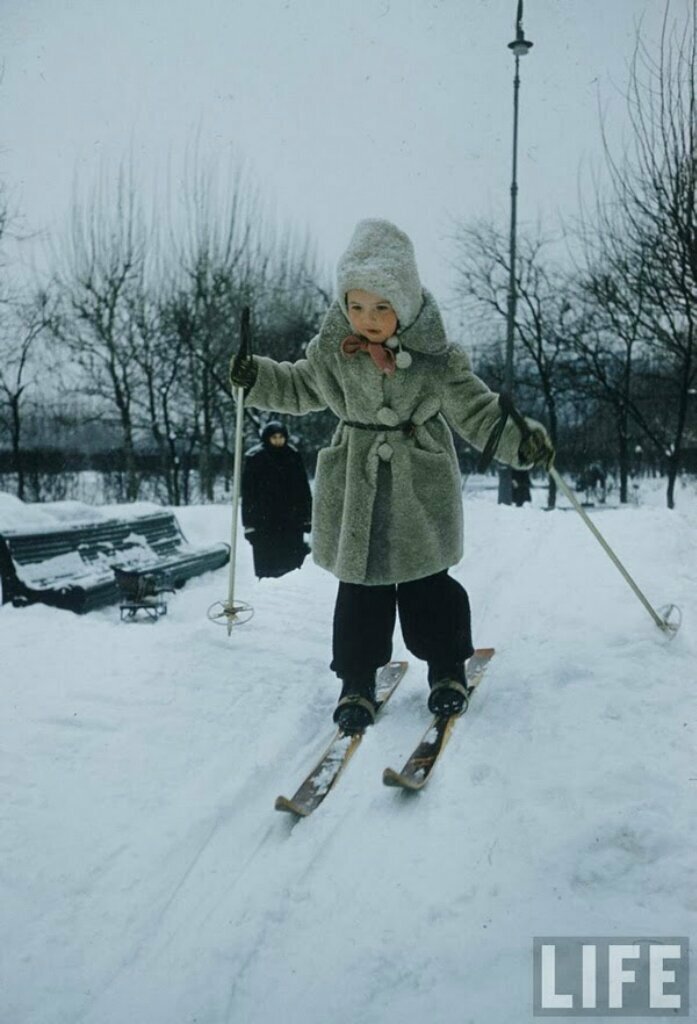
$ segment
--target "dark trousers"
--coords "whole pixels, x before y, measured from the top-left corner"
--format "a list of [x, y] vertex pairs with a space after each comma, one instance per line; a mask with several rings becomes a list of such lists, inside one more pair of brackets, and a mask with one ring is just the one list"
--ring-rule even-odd
[[392, 653], [392, 640], [397, 610], [405, 643], [410, 652], [436, 669], [448, 669], [463, 662], [473, 653], [469, 599], [464, 588], [444, 571], [431, 576], [397, 585], [369, 586], [340, 582], [334, 613], [332, 670], [342, 679], [371, 672], [390, 661]]

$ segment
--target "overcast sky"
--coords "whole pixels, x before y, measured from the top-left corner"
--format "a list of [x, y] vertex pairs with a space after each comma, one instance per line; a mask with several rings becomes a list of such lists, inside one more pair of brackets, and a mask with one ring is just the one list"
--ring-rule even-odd
[[[115, 165], [132, 153], [145, 181], [163, 177], [168, 161], [179, 161], [198, 133], [201, 156], [227, 166], [231, 154], [244, 160], [275, 216], [310, 232], [322, 257], [332, 268], [358, 218], [385, 215], [405, 229], [415, 242], [424, 282], [440, 295], [447, 289], [448, 237], [453, 220], [492, 215], [507, 226], [511, 164], [513, 59], [506, 45], [513, 37], [517, 0], [0, 0], [0, 57], [5, 71], [0, 87], [0, 175], [31, 229], [54, 232], [65, 222], [75, 175], [90, 184], [102, 165]], [[622, 93], [640, 19], [647, 38], [658, 38], [665, 0], [525, 0], [524, 28], [535, 47], [521, 63], [519, 209], [522, 226], [540, 221], [551, 226], [577, 212], [579, 184], [589, 185], [592, 169], [601, 166], [599, 104], [605, 107], [613, 139], [620, 139], [626, 119]], [[671, 0], [676, 15], [686, 12], [692, 0]]]

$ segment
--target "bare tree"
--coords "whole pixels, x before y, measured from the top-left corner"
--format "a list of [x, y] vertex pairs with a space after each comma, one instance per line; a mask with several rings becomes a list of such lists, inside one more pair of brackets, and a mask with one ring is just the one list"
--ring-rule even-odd
[[[22, 445], [26, 414], [29, 408], [29, 397], [35, 382], [35, 368], [34, 356], [38, 340], [47, 322], [48, 300], [46, 293], [37, 291], [35, 296], [28, 298], [11, 285], [4, 273], [0, 282], [0, 423], [9, 438], [13, 470], [16, 476], [18, 498], [24, 500], [26, 476]], [[7, 234], [14, 218], [2, 186], [0, 186], [0, 247]], [[3, 259], [0, 267], [5, 270], [4, 253], [1, 249]]]
[[161, 334], [168, 339], [168, 349], [176, 359], [176, 373], [166, 372], [167, 381], [160, 387], [161, 415], [169, 421], [165, 433], [171, 445], [176, 434], [181, 445], [197, 452], [200, 486], [203, 497], [213, 500], [216, 454], [225, 449], [225, 438], [220, 431], [221, 420], [218, 411], [221, 404], [231, 409], [231, 399], [223, 366], [227, 367], [242, 307], [250, 302], [257, 278], [264, 273], [265, 255], [262, 248], [263, 218], [255, 190], [247, 182], [239, 167], [230, 168], [222, 185], [216, 167], [201, 168], [196, 156], [187, 174], [183, 196], [184, 219], [173, 217], [168, 249], [172, 257], [166, 270], [160, 310]]
[[[525, 237], [519, 240], [516, 279], [518, 302], [515, 325], [517, 344], [515, 376], [526, 407], [545, 416], [552, 443], [557, 443], [560, 418], [560, 403], [568, 387], [567, 379], [569, 339], [579, 331], [579, 312], [574, 302], [568, 274], [556, 267], [546, 253], [552, 242], [539, 236], [533, 239]], [[509, 264], [508, 241], [492, 223], [458, 224], [455, 235], [456, 294], [470, 317], [473, 331], [482, 330], [491, 336], [491, 325], [505, 325], [508, 314]], [[554, 481], [550, 478], [548, 500], [549, 507], [554, 507], [556, 496]], [[500, 345], [501, 333], [497, 330], [494, 335]]]
[[[681, 466], [689, 402], [697, 380], [697, 26], [694, 12], [688, 14], [681, 26], [672, 19], [669, 0], [665, 6], [663, 28], [657, 52], [653, 53], [639, 34], [630, 73], [628, 99], [632, 138], [630, 150], [619, 158], [613, 157], [609, 140], [605, 136], [605, 150], [612, 183], [611, 214], [601, 219], [599, 227], [607, 241], [603, 257], [616, 284], [620, 271], [626, 322], [628, 309], [650, 352], [652, 364], [659, 371], [668, 405], [651, 420], [637, 402], [628, 402], [629, 415], [665, 454], [668, 470], [667, 505], [674, 508], [676, 479]], [[618, 308], [612, 288], [603, 305], [612, 315]]]
[[[54, 252], [58, 265], [51, 284], [59, 302], [51, 323], [51, 334], [72, 378], [90, 408], [118, 418], [126, 467], [126, 498], [133, 501], [139, 489], [138, 458], [144, 446], [157, 451], [169, 502], [188, 502], [196, 474], [201, 496], [211, 501], [221, 462], [229, 468], [232, 449], [233, 408], [228, 379], [229, 360], [238, 342], [238, 326], [243, 306], [252, 306], [256, 351], [294, 360], [315, 331], [325, 299], [309, 241], [290, 231], [270, 231], [256, 192], [235, 166], [222, 178], [215, 166], [203, 167], [195, 154], [175, 190], [157, 197], [148, 218], [143, 212], [132, 169], [121, 171], [115, 183], [103, 179], [86, 202], [76, 198], [68, 237]], [[248, 411], [249, 431], [257, 434], [262, 419]]]
[[103, 182], [86, 203], [75, 198], [70, 232], [58, 255], [60, 260], [53, 284], [61, 305], [51, 325], [53, 335], [71, 355], [74, 368], [82, 377], [84, 391], [115, 409], [120, 423], [126, 466], [126, 499], [135, 501], [139, 488], [136, 461], [136, 406], [140, 384], [139, 368], [134, 356], [138, 344], [132, 313], [133, 295], [143, 277], [147, 251], [147, 230], [138, 202], [132, 175], [122, 168], [113, 189]]
[[[174, 236], [170, 248], [177, 253], [177, 264], [168, 287], [168, 296], [162, 309], [163, 325], [172, 338], [171, 348], [180, 352], [178, 381], [184, 384], [188, 414], [189, 437], [193, 437], [198, 455], [202, 493], [209, 498], [213, 495], [213, 466], [221, 455], [230, 468], [233, 418], [228, 375], [229, 359], [239, 343], [239, 323], [243, 306], [251, 306], [255, 352], [279, 359], [298, 360], [317, 327], [327, 300], [310, 242], [290, 229], [275, 231], [269, 227], [256, 194], [246, 184], [242, 175], [229, 174], [226, 189], [219, 188], [214, 174], [195, 174], [186, 205], [188, 217], [184, 236]], [[313, 447], [324, 442], [334, 428], [320, 415], [303, 421], [303, 432]], [[250, 441], [257, 437], [265, 415], [247, 409], [245, 418]]]
[[17, 481], [17, 496], [23, 501], [25, 497], [25, 465], [23, 451], [23, 438], [24, 416], [29, 405], [28, 398], [36, 382], [37, 368], [34, 359], [37, 343], [49, 320], [48, 299], [45, 293], [39, 293], [33, 301], [4, 303], [0, 316], [0, 420], [9, 435], [13, 468]]
[[647, 403], [646, 384], [646, 367], [650, 349], [644, 328], [644, 317], [647, 298], [646, 280], [651, 268], [646, 252], [628, 254], [624, 246], [622, 234], [613, 217], [613, 212], [598, 201], [595, 221], [591, 227], [584, 225], [582, 230], [586, 264], [577, 274], [578, 297], [585, 310], [585, 330], [576, 333], [572, 340], [576, 384], [587, 398], [609, 410], [614, 426], [620, 485], [620, 503], [627, 503], [629, 475], [634, 461], [631, 445], [632, 436], [648, 441], [663, 458], [666, 445], [664, 426], [651, 413]]

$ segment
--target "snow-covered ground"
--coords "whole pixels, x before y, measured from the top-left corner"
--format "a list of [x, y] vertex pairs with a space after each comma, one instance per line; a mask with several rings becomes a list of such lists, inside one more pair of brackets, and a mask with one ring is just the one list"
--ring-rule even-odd
[[[426, 791], [412, 797], [381, 786], [382, 768], [400, 766], [427, 721], [425, 667], [415, 661], [380, 724], [367, 737], [344, 777], [314, 817], [296, 824], [272, 809], [277, 793], [290, 794], [327, 740], [338, 686], [327, 666], [335, 581], [312, 564], [278, 581], [255, 581], [248, 546], [242, 547], [238, 596], [253, 603], [256, 616], [230, 636], [206, 618], [207, 607], [227, 594], [226, 570], [198, 578], [170, 599], [168, 615], [156, 624], [121, 624], [114, 608], [79, 617], [42, 606], [0, 609], [0, 949], [0, 1021], [4, 1024], [144, 1024], [514, 1024], [532, 1020], [532, 942], [535, 935], [697, 935], [694, 807], [697, 782], [694, 735], [697, 634], [696, 496], [683, 487], [677, 512], [662, 508], [662, 483], [646, 504], [596, 513], [596, 522], [654, 605], [674, 600], [683, 610], [683, 627], [673, 643], [664, 638], [573, 511], [544, 512], [541, 489], [524, 510], [497, 507], [494, 493], [471, 482], [465, 490], [466, 556], [455, 572], [472, 596], [476, 643], [498, 648], [488, 674]], [[181, 525], [193, 544], [228, 538], [229, 510], [214, 506], [179, 510]], [[398, 634], [394, 656], [406, 654]]]

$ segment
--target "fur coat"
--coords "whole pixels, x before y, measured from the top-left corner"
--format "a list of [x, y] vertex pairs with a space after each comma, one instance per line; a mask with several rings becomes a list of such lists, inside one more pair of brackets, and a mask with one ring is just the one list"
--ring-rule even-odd
[[[315, 482], [313, 517], [313, 555], [315, 562], [345, 582], [374, 585], [400, 583], [434, 574], [459, 562], [463, 551], [461, 477], [452, 437], [453, 430], [481, 451], [499, 418], [498, 397], [472, 371], [466, 352], [448, 341], [437, 305], [428, 291], [421, 291], [415, 319], [397, 332], [401, 349], [410, 354], [412, 364], [389, 375], [380, 371], [367, 353], [344, 354], [340, 343], [352, 331], [344, 310], [345, 287], [364, 287], [363, 281], [353, 285], [350, 275], [340, 280], [340, 296], [328, 310], [318, 335], [309, 343], [304, 358], [292, 364], [255, 356], [258, 377], [244, 400], [253, 407], [294, 415], [330, 408], [339, 421], [330, 445], [319, 452]], [[519, 469], [518, 449], [521, 438], [517, 426], [508, 421], [497, 449], [497, 458]]]

